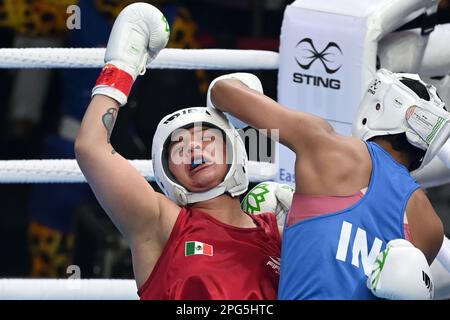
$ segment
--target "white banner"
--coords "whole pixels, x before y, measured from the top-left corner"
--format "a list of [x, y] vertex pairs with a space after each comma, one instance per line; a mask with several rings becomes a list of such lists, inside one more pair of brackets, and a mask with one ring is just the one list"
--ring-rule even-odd
[[286, 9], [281, 35], [279, 76], [278, 89], [280, 103], [293, 108], [318, 115], [328, 120], [350, 124], [362, 96], [361, 83], [361, 67], [364, 61], [363, 52], [366, 34], [366, 19], [307, 10], [291, 6]]
[[[361, 68], [364, 63], [364, 45], [367, 31], [365, 18], [316, 11], [288, 5], [285, 14], [281, 33], [280, 52], [280, 60], [278, 84], [278, 99], [281, 104], [288, 107], [320, 116], [328, 120], [339, 133], [349, 135], [351, 131], [351, 123], [361, 98], [365, 85]], [[295, 180], [294, 173], [295, 155], [285, 147], [281, 147], [279, 155], [280, 168], [278, 181], [292, 184]]]

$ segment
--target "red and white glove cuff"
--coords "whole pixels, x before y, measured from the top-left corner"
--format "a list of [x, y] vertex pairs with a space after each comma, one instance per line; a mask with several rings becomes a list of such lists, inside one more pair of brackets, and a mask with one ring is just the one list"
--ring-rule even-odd
[[111, 64], [105, 65], [100, 74], [92, 91], [92, 96], [99, 94], [107, 96], [115, 100], [122, 106], [127, 103], [127, 99], [131, 90], [134, 80], [132, 75], [125, 71]]

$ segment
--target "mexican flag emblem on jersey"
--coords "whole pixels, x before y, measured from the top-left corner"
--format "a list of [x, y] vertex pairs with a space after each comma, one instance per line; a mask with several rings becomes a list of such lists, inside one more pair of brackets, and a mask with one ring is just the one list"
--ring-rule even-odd
[[212, 246], [208, 244], [196, 241], [187, 241], [189, 242], [185, 242], [185, 256], [196, 255], [202, 255], [213, 256], [213, 246]]

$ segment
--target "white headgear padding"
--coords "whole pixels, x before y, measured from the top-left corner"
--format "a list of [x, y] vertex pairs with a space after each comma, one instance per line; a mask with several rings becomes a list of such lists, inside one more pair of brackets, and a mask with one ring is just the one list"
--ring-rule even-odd
[[[223, 113], [214, 108], [202, 107], [192, 107], [177, 111], [164, 117], [160, 122], [154, 135], [152, 147], [152, 160], [155, 179], [158, 185], [167, 196], [181, 206], [211, 199], [228, 192], [233, 197], [237, 196], [243, 193], [247, 190], [249, 182], [247, 171], [248, 159], [244, 144], [239, 134], [232, 124], [229, 122]], [[168, 147], [171, 140], [172, 133], [178, 129], [187, 128], [194, 125], [198, 124], [219, 129], [223, 132], [227, 149], [227, 163], [229, 163], [229, 169], [223, 181], [215, 187], [205, 192], [190, 192], [176, 180], [169, 170], [168, 161]]]
[[[415, 106], [417, 108], [409, 110], [416, 110], [414, 120], [420, 117], [434, 115], [439, 118], [450, 114], [446, 111], [444, 102], [439, 97], [434, 86], [424, 83], [417, 74], [397, 73], [393, 73], [385, 69], [380, 69], [371, 83], [360, 105], [352, 125], [352, 135], [365, 141], [376, 136], [390, 135], [394, 134], [405, 133], [409, 143], [421, 149], [426, 151], [425, 155], [418, 170], [430, 162], [432, 158], [436, 155], [450, 133], [450, 128], [442, 130], [449, 117], [446, 117], [447, 120], [438, 127], [442, 134], [434, 134], [431, 140], [422, 139], [423, 135], [420, 128], [421, 124], [417, 125], [407, 119], [407, 112], [410, 107]], [[400, 81], [404, 79], [411, 79], [419, 81], [427, 90], [430, 97], [430, 102], [421, 98], [412, 90]], [[430, 134], [433, 131], [431, 126]]]

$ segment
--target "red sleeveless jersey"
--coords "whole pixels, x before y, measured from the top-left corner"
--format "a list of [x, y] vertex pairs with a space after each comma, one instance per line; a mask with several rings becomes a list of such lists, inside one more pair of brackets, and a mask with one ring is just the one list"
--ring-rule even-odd
[[222, 223], [204, 212], [191, 208], [182, 208], [166, 245], [150, 276], [138, 292], [141, 299], [180, 299], [193, 300], [202, 299], [206, 300], [213, 299], [223, 300], [262, 299], [273, 300], [277, 298], [277, 293], [279, 277], [279, 262], [281, 246], [281, 241], [275, 216], [271, 213], [267, 213], [251, 216], [257, 226], [253, 228], [239, 228]]

